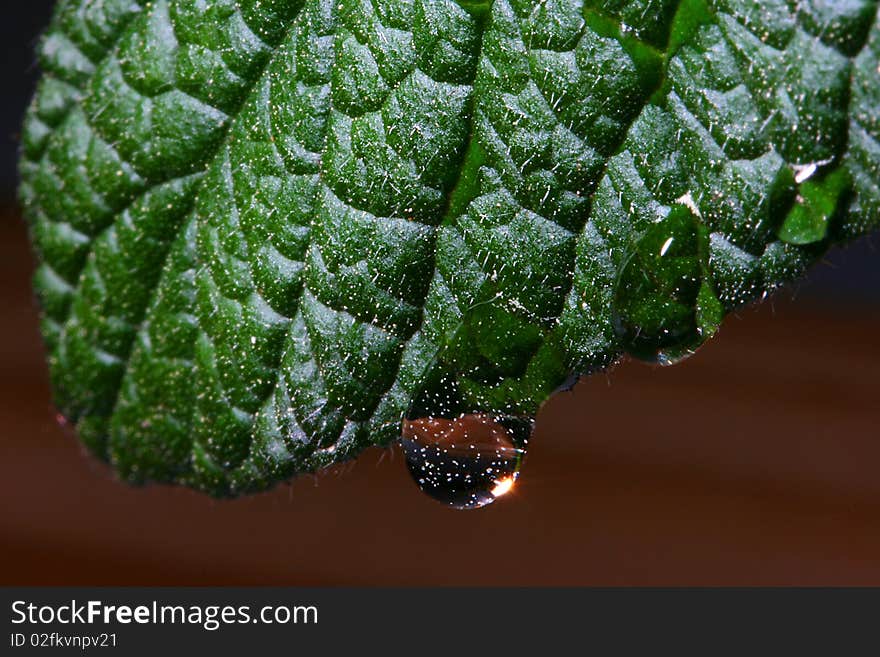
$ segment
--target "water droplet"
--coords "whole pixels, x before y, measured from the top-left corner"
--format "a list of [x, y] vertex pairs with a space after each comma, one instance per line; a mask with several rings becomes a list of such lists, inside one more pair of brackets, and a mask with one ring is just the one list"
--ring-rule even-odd
[[813, 244], [825, 240], [836, 214], [846, 207], [846, 199], [852, 186], [852, 181], [847, 168], [841, 168], [831, 171], [821, 169], [817, 175], [817, 163], [800, 170], [795, 178], [799, 185], [794, 203], [779, 228], [777, 235], [782, 241], [797, 245]]
[[723, 315], [722, 307], [714, 292], [708, 268], [708, 233], [688, 206], [684, 203], [673, 206], [667, 216], [650, 226], [636, 238], [618, 273], [613, 302], [613, 326], [628, 353], [640, 359], [663, 365], [673, 364], [689, 356], [716, 331]]
[[457, 509], [473, 509], [488, 505], [512, 490], [519, 475], [533, 426], [533, 418], [509, 413], [485, 410], [486, 404], [477, 403], [465, 393], [457, 378], [447, 373], [438, 375], [436, 370], [403, 421], [400, 442], [410, 474], [420, 489], [435, 500]]

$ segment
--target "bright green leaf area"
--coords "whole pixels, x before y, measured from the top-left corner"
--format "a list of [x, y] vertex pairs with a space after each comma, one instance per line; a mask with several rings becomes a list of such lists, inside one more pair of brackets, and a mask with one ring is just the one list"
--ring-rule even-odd
[[430, 381], [455, 379], [457, 403], [469, 410], [529, 415], [570, 375], [596, 372], [625, 355], [673, 363], [714, 333], [725, 314], [798, 276], [833, 243], [866, 234], [880, 224], [880, 34], [876, 1], [600, 0], [61, 0], [39, 50], [43, 76], [23, 129], [21, 196], [40, 263], [35, 276], [56, 402], [89, 447], [128, 480], [176, 482], [219, 495], [239, 495], [356, 455], [365, 447], [397, 439], [402, 418]]

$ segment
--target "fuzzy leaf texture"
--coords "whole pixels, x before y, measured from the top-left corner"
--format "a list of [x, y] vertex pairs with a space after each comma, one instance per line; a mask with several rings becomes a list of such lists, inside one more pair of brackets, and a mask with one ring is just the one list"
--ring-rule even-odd
[[220, 496], [252, 492], [397, 439], [402, 418], [435, 369], [452, 373], [471, 407], [530, 415], [570, 374], [588, 375], [627, 353], [665, 363], [691, 351], [714, 332], [724, 315], [798, 276], [833, 243], [861, 236], [880, 224], [880, 27], [875, 0], [493, 0], [60, 0], [40, 48], [43, 76], [23, 128], [20, 193], [39, 260], [35, 278], [56, 403], [88, 446], [128, 481], [176, 482]]

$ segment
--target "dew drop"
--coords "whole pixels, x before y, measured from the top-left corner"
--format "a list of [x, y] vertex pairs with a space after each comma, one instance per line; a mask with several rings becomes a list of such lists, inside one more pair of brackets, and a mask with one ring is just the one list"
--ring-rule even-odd
[[435, 372], [403, 421], [400, 442], [412, 478], [422, 491], [435, 500], [456, 509], [474, 509], [488, 505], [513, 490], [521, 468], [534, 423], [532, 417], [486, 410], [485, 404], [475, 403], [464, 393], [455, 375], [445, 374], [437, 376]]
[[612, 314], [614, 330], [628, 353], [642, 360], [663, 365], [673, 364], [693, 354], [700, 345], [716, 331], [724, 312], [714, 291], [708, 269], [708, 233], [687, 203], [673, 205], [668, 215], [650, 226], [635, 239], [619, 271], [615, 287]]

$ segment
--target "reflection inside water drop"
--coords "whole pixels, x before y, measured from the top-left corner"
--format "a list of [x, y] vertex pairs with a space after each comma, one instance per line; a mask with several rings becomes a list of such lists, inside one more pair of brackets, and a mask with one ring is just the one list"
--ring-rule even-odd
[[453, 377], [444, 376], [434, 380], [419, 397], [402, 425], [400, 442], [410, 474], [420, 489], [435, 500], [457, 509], [475, 509], [489, 504], [512, 490], [520, 471], [533, 425], [532, 418], [509, 414], [485, 411], [468, 405]]

